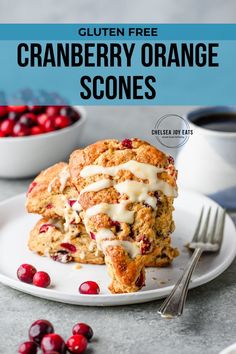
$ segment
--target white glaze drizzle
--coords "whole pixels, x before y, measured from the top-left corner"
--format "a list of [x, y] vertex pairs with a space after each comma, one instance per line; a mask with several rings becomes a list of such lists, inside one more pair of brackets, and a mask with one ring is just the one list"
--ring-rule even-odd
[[113, 183], [111, 180], [107, 179], [102, 179], [90, 184], [80, 191], [80, 195], [86, 192], [90, 192], [92, 191], [96, 192], [110, 187], [114, 184]]
[[134, 211], [128, 211], [126, 207], [129, 202], [130, 201], [121, 201], [121, 202], [117, 204], [101, 203], [93, 206], [89, 208], [85, 211], [85, 215], [89, 218], [98, 214], [101, 213], [107, 214], [112, 220], [120, 222], [124, 222], [127, 223], [132, 224], [134, 220]]
[[60, 186], [60, 190], [61, 194], [63, 192], [66, 185], [67, 181], [70, 176], [70, 174], [67, 167], [65, 167], [59, 174]]
[[59, 178], [60, 184], [60, 190], [61, 194], [63, 192], [66, 185], [67, 181], [70, 176], [69, 172], [67, 167], [66, 167], [49, 183], [48, 188], [48, 192], [50, 193], [52, 192], [52, 188], [54, 184], [57, 179], [58, 178]]
[[110, 229], [108, 229], [102, 228], [104, 229], [101, 229], [97, 232], [95, 238], [96, 236], [97, 249], [102, 251], [105, 252], [106, 248], [110, 246], [120, 246], [124, 248], [130, 256], [131, 258], [135, 258], [139, 253], [140, 255], [140, 250], [138, 246], [133, 242], [127, 241], [118, 240], [114, 234]]
[[127, 170], [129, 171], [137, 177], [141, 179], [147, 179], [151, 182], [156, 181], [157, 175], [157, 173], [161, 173], [161, 172], [165, 171], [165, 169], [154, 166], [150, 164], [142, 163], [139, 162], [134, 160], [131, 160], [127, 162], [126, 163], [115, 166], [107, 167], [105, 167], [97, 165], [93, 165], [85, 166], [80, 173], [81, 177], [85, 178], [88, 177], [98, 174], [104, 174], [112, 176], [114, 176], [121, 170]]
[[149, 205], [154, 209], [158, 208], [157, 207], [157, 198], [153, 197], [151, 197], [148, 193], [148, 192], [157, 190], [152, 188], [154, 186], [151, 184], [147, 184], [145, 183], [132, 180], [126, 180], [126, 181], [119, 183], [113, 187], [121, 194], [126, 194], [129, 198], [129, 199], [132, 203], [137, 202], [144, 202]]

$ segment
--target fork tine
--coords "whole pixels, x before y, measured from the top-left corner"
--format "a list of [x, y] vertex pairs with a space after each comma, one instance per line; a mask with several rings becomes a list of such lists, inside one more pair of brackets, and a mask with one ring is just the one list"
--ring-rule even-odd
[[217, 207], [214, 218], [213, 223], [213, 227], [212, 231], [209, 235], [209, 240], [207, 240], [211, 243], [215, 243], [215, 239], [217, 227], [218, 220], [219, 214], [219, 207]]
[[217, 224], [218, 228], [216, 228], [216, 234], [215, 232], [214, 242], [219, 244], [220, 245], [221, 245], [223, 238], [224, 232], [224, 228], [226, 212], [224, 208], [221, 212], [220, 220]]
[[201, 210], [201, 211], [198, 223], [193, 237], [192, 242], [196, 242], [198, 238], [199, 233], [201, 225], [204, 212], [204, 205]]
[[203, 229], [199, 236], [198, 241], [199, 242], [206, 242], [207, 238], [207, 234], [209, 223], [210, 216], [211, 212], [211, 207], [209, 207], [208, 210], [206, 218]]

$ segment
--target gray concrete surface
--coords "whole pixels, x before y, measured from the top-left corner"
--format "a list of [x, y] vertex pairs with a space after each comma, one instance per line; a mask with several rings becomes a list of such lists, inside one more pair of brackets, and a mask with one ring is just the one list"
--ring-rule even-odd
[[[236, 315], [236, 277], [236, 262], [234, 262], [227, 271], [212, 282], [190, 291], [185, 312], [183, 317], [175, 320], [167, 320], [161, 319], [157, 312], [161, 302], [157, 301], [145, 304], [108, 308], [96, 308], [67, 305], [44, 300], [30, 296], [0, 285], [0, 354], [16, 354], [18, 343], [27, 338], [27, 331], [30, 324], [35, 320], [41, 318], [46, 318], [55, 324], [56, 331], [68, 338], [73, 324], [78, 321], [88, 322], [94, 328], [95, 338], [87, 353], [102, 354], [106, 353], [113, 354], [150, 354], [154, 353], [163, 354], [217, 354], [224, 347], [236, 341], [235, 321]], [[120, 138], [127, 136], [140, 136], [155, 144], [154, 138], [150, 135], [150, 131], [157, 117], [165, 113], [175, 112], [182, 115], [190, 107], [148, 107], [144, 108], [138, 107], [97, 107], [88, 108], [89, 117], [88, 122], [81, 145], [89, 143], [96, 139], [114, 136]], [[25, 191], [30, 180], [0, 180], [0, 196], [1, 200]]]

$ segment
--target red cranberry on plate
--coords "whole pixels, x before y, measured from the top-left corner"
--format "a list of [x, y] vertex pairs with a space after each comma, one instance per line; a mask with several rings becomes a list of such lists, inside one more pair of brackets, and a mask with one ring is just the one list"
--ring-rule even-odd
[[13, 128], [13, 136], [17, 137], [21, 137], [26, 136], [30, 134], [30, 130], [29, 127], [28, 127], [24, 124], [18, 122], [18, 123], [15, 124]]
[[53, 334], [48, 334], [44, 336], [41, 342], [41, 348], [44, 354], [50, 351], [55, 351], [61, 354], [65, 354], [66, 352], [66, 348], [65, 343], [61, 336], [55, 333], [51, 333]]
[[41, 271], [37, 271], [39, 272], [36, 272], [33, 278], [33, 284], [38, 287], [46, 288], [50, 285], [51, 281], [50, 277], [47, 272]]
[[5, 136], [5, 134], [4, 133], [0, 131], [0, 138], [6, 137]]
[[6, 119], [2, 121], [0, 126], [0, 130], [5, 136], [10, 135], [12, 134], [14, 125], [15, 124], [14, 121], [13, 121], [9, 119]]
[[126, 149], [132, 149], [132, 140], [125, 138], [127, 139], [125, 139], [122, 141], [121, 142], [122, 147]]
[[35, 343], [31, 341], [28, 341], [23, 343], [19, 346], [18, 351], [18, 353], [21, 354], [37, 354], [37, 350], [38, 348], [36, 344], [37, 343]]
[[30, 131], [31, 136], [32, 135], [36, 135], [43, 134], [45, 131], [43, 127], [41, 126], [33, 126]]
[[17, 276], [20, 281], [30, 284], [33, 282], [33, 278], [37, 271], [35, 267], [29, 264], [22, 264], [17, 270]]
[[49, 334], [54, 333], [54, 329], [52, 324], [49, 321], [42, 319], [38, 320], [37, 320], [30, 326], [29, 331], [29, 336], [30, 340], [34, 342], [38, 345], [40, 345], [42, 340], [45, 335]]
[[71, 121], [69, 117], [65, 116], [57, 116], [54, 121], [55, 126], [58, 130], [59, 129], [65, 128], [71, 125]]
[[86, 337], [89, 342], [93, 336], [93, 332], [92, 328], [88, 325], [84, 323], [78, 323], [73, 327], [72, 331], [73, 335], [79, 334], [82, 335]]
[[79, 287], [79, 290], [80, 294], [85, 294], [90, 295], [94, 294], [96, 295], [100, 293], [100, 289], [97, 283], [93, 281], [85, 281], [87, 282], [83, 282]]
[[69, 349], [70, 353], [74, 354], [78, 354], [82, 353], [86, 350], [87, 346], [88, 343], [86, 338], [83, 335], [77, 334], [72, 336], [67, 340], [66, 344], [68, 349]]

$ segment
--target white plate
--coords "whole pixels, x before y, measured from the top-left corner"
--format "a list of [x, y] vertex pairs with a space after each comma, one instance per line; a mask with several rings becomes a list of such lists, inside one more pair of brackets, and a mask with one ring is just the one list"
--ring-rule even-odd
[[[216, 206], [217, 204], [205, 196], [188, 191], [181, 191], [175, 203], [176, 210], [174, 214], [177, 229], [173, 235], [173, 244], [178, 247], [181, 253], [179, 257], [174, 261], [172, 266], [165, 268], [148, 268], [146, 286], [138, 293], [111, 295], [107, 289], [109, 281], [105, 266], [97, 265], [82, 265], [81, 269], [75, 269], [75, 264], [61, 264], [50, 259], [31, 253], [27, 248], [27, 240], [29, 232], [39, 218], [39, 216], [27, 214], [24, 207], [25, 201], [25, 195], [19, 195], [0, 203], [0, 281], [9, 286], [32, 295], [52, 300], [79, 305], [104, 306], [120, 305], [145, 302], [164, 297], [168, 295], [182, 272], [183, 268], [191, 255], [184, 245], [191, 239], [203, 204]], [[224, 238], [221, 250], [218, 254], [203, 255], [193, 276], [190, 287], [196, 287], [213, 279], [223, 272], [232, 262], [236, 254], [236, 242], [235, 227], [231, 218], [227, 215], [225, 225]], [[52, 285], [49, 289], [40, 288], [20, 282], [16, 276], [16, 270], [21, 263], [29, 263], [34, 265], [37, 269], [46, 271], [51, 275]], [[78, 287], [85, 280], [95, 280], [99, 285], [102, 292], [98, 295], [82, 295], [78, 293]]]

